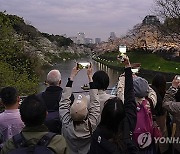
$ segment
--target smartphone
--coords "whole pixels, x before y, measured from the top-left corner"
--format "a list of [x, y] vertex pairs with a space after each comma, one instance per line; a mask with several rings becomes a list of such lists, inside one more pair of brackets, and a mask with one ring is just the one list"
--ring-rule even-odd
[[88, 62], [80, 62], [76, 64], [78, 65], [77, 66], [79, 69], [88, 68], [88, 66], [92, 65]]
[[177, 80], [180, 80], [180, 75], [177, 75]]
[[131, 70], [133, 74], [134, 72], [134, 74], [139, 72], [139, 69], [137, 68], [132, 68]]
[[119, 46], [119, 51], [121, 54], [125, 54], [126, 52], [126, 46]]

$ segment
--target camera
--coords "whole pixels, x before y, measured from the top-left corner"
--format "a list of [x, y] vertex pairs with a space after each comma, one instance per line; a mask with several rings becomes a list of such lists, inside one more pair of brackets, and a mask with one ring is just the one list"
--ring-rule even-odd
[[92, 65], [88, 62], [80, 62], [78, 63], [77, 64], [77, 68], [79, 69], [88, 68], [88, 66]]

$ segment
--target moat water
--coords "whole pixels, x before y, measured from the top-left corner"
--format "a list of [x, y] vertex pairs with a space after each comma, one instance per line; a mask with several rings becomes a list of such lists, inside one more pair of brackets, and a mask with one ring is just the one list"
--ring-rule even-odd
[[[62, 61], [53, 65], [52, 67], [49, 67], [45, 69], [41, 78], [40, 86], [39, 87], [39, 91], [41, 91], [45, 90], [46, 86], [44, 83], [45, 79], [46, 81], [46, 76], [49, 71], [53, 69], [58, 69], [61, 73], [62, 78], [62, 82], [61, 87], [64, 88], [71, 73], [72, 68], [75, 66], [76, 66], [76, 62], [91, 62], [93, 65], [93, 71], [102, 70], [108, 73], [110, 79], [110, 83], [108, 89], [112, 89], [116, 84], [118, 80], [119, 75], [123, 73], [124, 72], [120, 71], [109, 68], [106, 66], [100, 63], [95, 61], [90, 58], [83, 58], [75, 60], [70, 60]], [[80, 92], [82, 91], [81, 87], [85, 84], [88, 84], [88, 81], [86, 69], [82, 69], [77, 75], [74, 80], [73, 85], [73, 92]], [[149, 81], [150, 84], [152, 79], [156, 73], [155, 72], [147, 71], [142, 72], [140, 71], [142, 73], [138, 74], [138, 75], [143, 77]], [[171, 81], [174, 76], [174, 75], [166, 73], [165, 75], [168, 82]], [[110, 90], [109, 91], [110, 93]]]
[[[110, 83], [108, 88], [111, 89], [117, 83], [119, 75], [124, 72], [120, 72], [116, 70], [111, 69], [106, 66], [95, 61], [87, 58], [82, 58], [84, 59], [71, 60], [63, 61], [59, 63], [53, 65], [53, 66], [46, 69], [45, 69], [43, 74], [41, 78], [41, 83], [39, 87], [39, 91], [41, 91], [45, 89], [46, 87], [46, 85], [42, 83], [46, 80], [46, 76], [49, 71], [53, 69], [57, 69], [61, 72], [62, 80], [62, 85], [61, 83], [62, 88], [64, 88], [67, 82], [67, 80], [71, 73], [72, 68], [76, 65], [76, 61], [79, 62], [92, 62], [93, 66], [93, 72], [97, 71], [98, 70], [103, 70], [108, 73], [110, 79]], [[77, 75], [74, 80], [73, 85], [73, 91], [75, 92], [82, 91], [81, 86], [85, 85], [83, 84], [88, 84], [88, 80], [87, 73], [86, 69], [82, 69]]]

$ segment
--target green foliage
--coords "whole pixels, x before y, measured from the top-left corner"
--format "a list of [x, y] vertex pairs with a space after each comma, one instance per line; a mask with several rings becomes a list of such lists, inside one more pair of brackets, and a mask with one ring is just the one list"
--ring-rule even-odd
[[65, 36], [56, 35], [52, 35], [54, 34], [50, 35], [46, 33], [41, 33], [44, 37], [48, 38], [51, 42], [54, 42], [57, 46], [61, 47], [64, 46], [68, 46], [74, 42], [70, 39], [68, 38], [63, 37]]
[[23, 19], [24, 18], [21, 18], [15, 15], [5, 15], [6, 19], [10, 20], [9, 21], [9, 22], [8, 26], [10, 23], [12, 27], [18, 34], [22, 35], [25, 40], [30, 41], [38, 39], [36, 38], [42, 36], [43, 36], [47, 38], [52, 42], [53, 42], [58, 46], [60, 47], [65, 46], [69, 46], [73, 41], [71, 39], [67, 38], [63, 37], [65, 36], [55, 35], [50, 35], [46, 33], [40, 33], [36, 28], [29, 24], [26, 24]]
[[13, 27], [16, 31], [18, 33], [22, 35], [23, 35], [24, 39], [28, 40], [29, 41], [35, 39], [39, 36], [40, 36], [40, 33], [37, 29], [30, 25], [26, 25], [25, 23], [19, 23], [15, 25], [13, 25]]
[[[127, 54], [129, 57], [131, 61], [131, 63], [141, 63], [141, 68], [148, 70], [151, 70], [164, 72], [168, 72], [180, 74], [180, 63], [176, 62], [168, 61], [159, 56], [155, 54], [150, 53], [138, 52], [128, 52]], [[112, 52], [110, 53], [106, 53], [100, 56], [99, 57], [103, 60], [99, 60], [103, 63], [107, 65], [116, 66], [124, 66], [118, 62], [117, 59], [118, 52]], [[159, 69], [160, 66], [160, 71]], [[110, 63], [109, 61], [110, 59]], [[177, 68], [179, 69], [176, 69]]]
[[14, 36], [12, 25], [11, 27], [11, 23], [8, 17], [4, 16], [0, 16], [2, 18], [0, 18], [2, 22], [2, 26], [0, 30], [0, 34], [1, 33], [3, 37], [0, 38], [0, 61], [10, 64], [13, 67], [14, 71], [21, 72], [21, 73], [26, 72], [30, 74], [30, 75], [33, 74], [32, 70], [34, 70], [34, 60], [28, 57], [23, 51], [23, 42], [19, 42], [14, 39], [13, 34]]
[[24, 53], [24, 50], [23, 41], [19, 42], [15, 37], [15, 33], [13, 28], [13, 24], [18, 22], [20, 20], [18, 17], [13, 20], [8, 16], [10, 15], [4, 15], [6, 14], [0, 12], [0, 62], [1, 66], [0, 71], [1, 69], [0, 79], [1, 83], [0, 86], [7, 86], [9, 85], [17, 87], [21, 94], [29, 94], [31, 89], [31, 92], [34, 92], [38, 82], [37, 83], [37, 78], [35, 74], [35, 69], [37, 69], [37, 65], [38, 63], [37, 58], [33, 57], [32, 57], [26, 53]]
[[24, 39], [29, 41], [35, 39], [39, 36], [40, 36], [40, 33], [36, 28], [29, 24], [26, 24], [23, 19], [24, 18], [21, 18], [15, 15], [7, 15], [7, 17], [8, 17], [13, 28], [18, 34], [22, 35]]
[[0, 62], [0, 87], [11, 86], [16, 87], [21, 95], [25, 95], [35, 93], [38, 85], [38, 80], [36, 76], [31, 76], [31, 79], [29, 79], [29, 76], [27, 72], [24, 72], [22, 73], [14, 71], [14, 70], [11, 65], [8, 64], [3, 62]]

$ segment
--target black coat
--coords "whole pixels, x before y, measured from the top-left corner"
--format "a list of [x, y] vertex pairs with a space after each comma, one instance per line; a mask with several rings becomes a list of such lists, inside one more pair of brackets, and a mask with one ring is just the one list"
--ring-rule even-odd
[[57, 86], [48, 86], [45, 91], [37, 95], [41, 101], [45, 103], [48, 113], [47, 117], [46, 115], [46, 119], [44, 123], [47, 127], [48, 127], [49, 131], [59, 134], [61, 134], [62, 123], [59, 117], [59, 104], [62, 94], [63, 89], [61, 87]]
[[92, 136], [91, 146], [90, 147], [90, 152], [89, 150], [88, 154], [121, 154], [122, 152], [118, 147], [117, 145], [110, 141], [108, 140], [112, 138], [112, 134], [106, 130], [106, 128], [99, 126], [98, 126], [96, 130], [94, 132]]
[[57, 86], [50, 86], [48, 87], [47, 87], [45, 91], [37, 95], [41, 97], [42, 97], [42, 98], [46, 105], [48, 111], [58, 111], [59, 109], [59, 101], [60, 101], [63, 89], [61, 87]]

